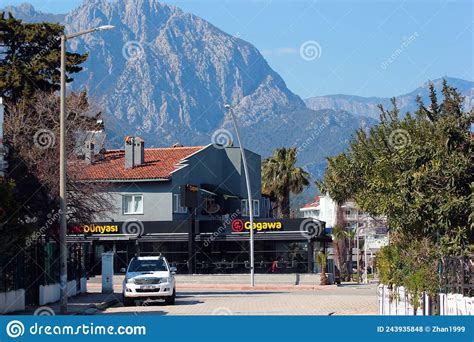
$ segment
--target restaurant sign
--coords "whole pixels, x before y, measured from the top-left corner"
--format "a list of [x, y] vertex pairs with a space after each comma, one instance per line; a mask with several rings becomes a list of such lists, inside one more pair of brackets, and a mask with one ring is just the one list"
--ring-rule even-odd
[[85, 225], [81, 225], [72, 227], [69, 231], [70, 234], [118, 234], [119, 232], [119, 226], [116, 224], [87, 224]]
[[[278, 231], [283, 229], [283, 225], [281, 221], [260, 221], [256, 222], [253, 222], [253, 229], [259, 231]], [[245, 230], [250, 231], [251, 227], [250, 221], [244, 221], [240, 219], [234, 219], [231, 225], [232, 231], [237, 232], [242, 232]]]

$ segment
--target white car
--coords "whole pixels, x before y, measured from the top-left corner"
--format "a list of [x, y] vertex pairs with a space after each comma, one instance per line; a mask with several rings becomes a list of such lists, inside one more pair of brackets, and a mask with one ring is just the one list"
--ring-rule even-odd
[[148, 256], [146, 257], [134, 257], [129, 264], [123, 284], [123, 302], [124, 306], [134, 305], [136, 300], [141, 299], [146, 300], [164, 299], [167, 305], [174, 305], [176, 295], [175, 280], [176, 267], [170, 267], [166, 259], [161, 256]]

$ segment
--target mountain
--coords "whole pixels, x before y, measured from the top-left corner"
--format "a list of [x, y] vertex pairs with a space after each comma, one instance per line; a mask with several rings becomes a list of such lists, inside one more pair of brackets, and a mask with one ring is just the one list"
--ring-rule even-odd
[[151, 145], [168, 145], [176, 142], [187, 143], [209, 143], [213, 132], [223, 124], [225, 114], [224, 103], [235, 105], [235, 112], [244, 126], [255, 126], [267, 117], [275, 117], [282, 113], [305, 108], [304, 102], [287, 88], [282, 78], [270, 67], [257, 49], [249, 43], [225, 33], [203, 19], [174, 7], [151, 0], [128, 0], [122, 1], [94, 0], [85, 2], [65, 17], [66, 31], [75, 32], [92, 27], [109, 24], [115, 26], [115, 30], [88, 35], [70, 42], [72, 51], [89, 51], [89, 58], [85, 65], [85, 70], [76, 77], [75, 88], [86, 87], [90, 95], [95, 97], [108, 115], [106, 124], [122, 137], [124, 132], [139, 133]]
[[8, 6], [4, 7], [1, 11], [8, 13], [10, 12], [15, 18], [24, 20], [30, 22], [34, 23], [39, 22], [52, 22], [56, 23], [64, 21], [65, 15], [63, 14], [58, 14], [46, 13], [36, 10], [31, 4], [25, 3], [17, 6]]
[[[327, 96], [318, 96], [309, 98], [305, 100], [306, 105], [313, 110], [328, 109], [332, 109], [338, 111], [343, 110], [358, 116], [366, 116], [378, 119], [380, 113], [377, 105], [381, 104], [386, 108], [391, 108], [391, 103], [390, 98], [370, 97], [364, 97], [348, 95], [329, 95]], [[397, 104], [402, 114], [409, 112], [414, 112], [417, 108], [416, 99], [417, 95], [421, 96], [425, 103], [429, 103], [429, 82], [426, 82], [424, 85], [407, 94], [396, 97]], [[464, 80], [450, 77], [446, 77], [448, 84], [457, 88], [460, 93], [465, 97], [464, 107], [467, 111], [474, 108], [474, 82]], [[438, 94], [441, 94], [443, 78], [432, 81]]]
[[[37, 11], [29, 4], [9, 9], [18, 17], [28, 21], [38, 21], [42, 18], [63, 23], [68, 33], [108, 24], [115, 25], [115, 30], [92, 33], [70, 41], [68, 49], [90, 54], [82, 72], [74, 76], [72, 90], [87, 89], [90, 97], [103, 112], [110, 147], [121, 147], [125, 135], [136, 134], [144, 137], [146, 146], [168, 146], [177, 142], [187, 145], [211, 143], [213, 134], [221, 127], [228, 128], [232, 135], [234, 131], [224, 109], [226, 103], [233, 104], [242, 130], [242, 137], [246, 147], [266, 157], [277, 147], [298, 147], [298, 162], [311, 173], [314, 181], [322, 175], [326, 164], [326, 157], [337, 154], [345, 149], [351, 137], [358, 128], [367, 128], [376, 123], [378, 118], [377, 104], [389, 105], [389, 98], [367, 98], [344, 95], [315, 97], [304, 101], [287, 88], [284, 81], [268, 64], [261, 54], [252, 44], [223, 32], [205, 20], [178, 8], [151, 0], [87, 0], [69, 14], [54, 15]], [[416, 94], [427, 97], [427, 84], [397, 99], [402, 110], [414, 110]], [[448, 78], [448, 82], [469, 95], [472, 106], [472, 82]], [[440, 81], [435, 80], [438, 89]]]
[[[87, 0], [70, 13], [54, 18], [65, 25], [67, 33], [107, 24], [116, 26], [114, 30], [95, 33], [71, 40], [68, 46], [70, 50], [90, 53], [82, 73], [76, 74], [72, 87], [77, 90], [86, 88], [92, 98], [103, 111], [109, 140], [112, 147], [122, 146], [124, 135], [135, 134], [143, 136], [147, 146], [168, 146], [177, 142], [184, 144], [210, 144], [214, 132], [223, 126], [234, 132], [223, 108], [226, 103], [233, 104], [240, 123], [245, 146], [267, 157], [275, 147], [294, 146], [300, 148], [299, 162], [316, 176], [322, 175], [326, 156], [343, 151], [351, 135], [359, 126], [373, 124], [369, 119], [352, 117], [349, 113], [340, 111], [314, 111], [307, 108], [303, 100], [288, 89], [283, 80], [269, 65], [257, 49], [249, 43], [225, 33], [203, 19], [174, 7], [152, 0], [127, 0], [123, 1]], [[37, 12], [30, 4], [9, 9], [18, 17], [28, 21], [36, 21], [40, 18], [53, 18], [51, 14]]]

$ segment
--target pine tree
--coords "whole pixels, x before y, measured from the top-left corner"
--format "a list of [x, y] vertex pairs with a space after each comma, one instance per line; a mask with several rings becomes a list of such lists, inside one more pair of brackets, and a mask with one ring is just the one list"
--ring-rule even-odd
[[[64, 31], [64, 27], [58, 24], [50, 23], [24, 23], [20, 20], [13, 17], [10, 12], [7, 16], [4, 12], [0, 12], [0, 95], [10, 101], [28, 100], [37, 91], [55, 91], [59, 89], [60, 73], [60, 37]], [[87, 58], [87, 54], [81, 54], [66, 52], [66, 71], [69, 76], [82, 70], [80, 66]], [[66, 82], [72, 82], [72, 78], [67, 76]]]

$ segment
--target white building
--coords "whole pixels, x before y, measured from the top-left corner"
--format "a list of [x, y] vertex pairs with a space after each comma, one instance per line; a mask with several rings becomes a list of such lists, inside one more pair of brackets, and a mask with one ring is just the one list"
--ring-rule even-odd
[[[326, 228], [332, 228], [336, 225], [337, 217], [337, 203], [332, 198], [327, 195], [323, 195], [321, 196], [316, 196], [313, 202], [307, 204], [300, 209], [300, 210], [305, 218], [315, 218], [326, 222]], [[372, 219], [362, 211], [358, 209], [354, 201], [346, 201], [341, 207], [344, 211], [344, 217], [347, 223], [347, 226], [353, 229], [363, 227]]]
[[[385, 225], [385, 219], [381, 218], [373, 218], [358, 208], [354, 201], [350, 200], [341, 205], [346, 223], [346, 228], [354, 230], [358, 233], [360, 243], [367, 242], [367, 252], [369, 256], [368, 264], [371, 265], [373, 260], [374, 254], [382, 247], [388, 244], [388, 240], [387, 229]], [[305, 205], [300, 209], [304, 218], [314, 218], [326, 222], [326, 228], [330, 231], [336, 226], [338, 205], [329, 195], [316, 196], [312, 202]], [[357, 251], [356, 244], [354, 244], [353, 253], [353, 260], [357, 260]], [[331, 263], [333, 258], [332, 253], [332, 248], [328, 248], [328, 252]]]

